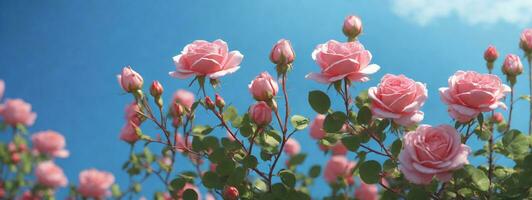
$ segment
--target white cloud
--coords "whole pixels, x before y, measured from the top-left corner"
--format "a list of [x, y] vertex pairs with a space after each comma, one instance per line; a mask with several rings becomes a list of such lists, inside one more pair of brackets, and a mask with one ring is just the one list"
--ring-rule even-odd
[[413, 21], [421, 25], [426, 25], [437, 19], [446, 17], [455, 16], [469, 24], [492, 24], [502, 22], [518, 25], [529, 25], [532, 21], [532, 0], [392, 0], [392, 8], [394, 12], [400, 16]]

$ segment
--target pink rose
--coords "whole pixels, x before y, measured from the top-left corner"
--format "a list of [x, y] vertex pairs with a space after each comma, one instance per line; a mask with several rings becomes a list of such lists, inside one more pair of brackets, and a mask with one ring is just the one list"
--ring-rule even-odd
[[381, 80], [380, 84], [376, 87], [369, 88], [368, 93], [372, 103], [371, 106], [371, 110], [374, 117], [391, 119], [396, 123], [405, 126], [409, 126], [423, 120], [424, 113], [419, 110], [423, 105], [427, 97], [427, 91], [425, 85], [408, 78], [403, 75], [398, 75], [386, 74]]
[[124, 91], [130, 93], [142, 89], [143, 81], [143, 80], [142, 76], [135, 71], [129, 66], [123, 68], [121, 74], [117, 75], [118, 81], [120, 85]]
[[355, 82], [365, 82], [369, 80], [368, 75], [375, 73], [381, 68], [377, 65], [373, 64], [369, 65], [372, 56], [370, 52], [364, 49], [363, 45], [357, 41], [353, 42], [342, 43], [332, 40], [331, 40], [324, 44], [318, 45], [312, 54], [312, 58], [317, 62], [321, 69], [321, 73], [310, 73], [305, 77], [322, 83], [331, 83], [346, 78]]
[[293, 62], [295, 58], [295, 54], [293, 49], [290, 43], [290, 41], [284, 39], [280, 39], [274, 46], [271, 51], [270, 55], [270, 59], [272, 63], [279, 65], [284, 65], [289, 64]]
[[115, 180], [114, 176], [111, 173], [94, 169], [83, 170], [79, 175], [79, 181], [78, 192], [84, 197], [100, 198], [104, 198], [106, 196], [110, 194], [109, 189]]
[[216, 79], [236, 71], [240, 68], [239, 66], [244, 56], [238, 51], [234, 51], [228, 52], [228, 45], [222, 40], [216, 40], [211, 43], [203, 40], [197, 40], [192, 43], [185, 46], [180, 55], [173, 57], [173, 60], [176, 66], [176, 71], [170, 72], [170, 76], [177, 78], [184, 79], [193, 75], [200, 76], [206, 76], [211, 79]]
[[323, 125], [325, 117], [325, 115], [318, 114], [314, 119], [311, 124], [309, 130], [310, 128], [310, 136], [314, 139], [318, 140], [324, 138], [326, 134], [326, 133], [323, 129]]
[[504, 97], [506, 93], [511, 91], [510, 87], [502, 83], [502, 82], [497, 76], [489, 74], [482, 74], [472, 71], [457, 71], [454, 75], [450, 77], [448, 81], [449, 87], [444, 87], [439, 89], [441, 98], [444, 103], [448, 105], [448, 112], [453, 118], [460, 122], [465, 123], [476, 117], [479, 113], [493, 110], [499, 107], [506, 108], [506, 106], [503, 102], [499, 101]]
[[532, 53], [532, 28], [527, 28], [521, 33], [520, 40], [520, 46], [524, 51], [528, 53]]
[[256, 124], [260, 126], [262, 126], [266, 125], [270, 123], [272, 119], [272, 111], [270, 107], [264, 102], [260, 101], [250, 107], [249, 110], [249, 115], [252, 121]]
[[520, 75], [523, 71], [523, 66], [518, 55], [510, 54], [506, 56], [506, 57], [503, 64], [502, 71], [505, 75], [510, 76], [515, 76]]
[[291, 156], [295, 155], [299, 153], [301, 148], [299, 143], [295, 139], [291, 138], [287, 140], [284, 147], [284, 152], [290, 156]]
[[150, 87], [150, 93], [152, 96], [157, 98], [161, 96], [164, 90], [164, 89], [160, 82], [156, 80], [154, 81], [153, 81], [151, 86]]
[[134, 123], [134, 124], [139, 125], [141, 124], [142, 118], [141, 114], [139, 114], [140, 110], [140, 108], [136, 102], [133, 102], [127, 106], [125, 110], [125, 116], [124, 116], [127, 122], [128, 121]]
[[0, 79], [0, 99], [2, 99], [5, 89], [5, 85], [4, 81]]
[[64, 187], [66, 186], [68, 181], [65, 175], [64, 174], [62, 169], [51, 161], [45, 161], [38, 164], [35, 170], [35, 175], [37, 178], [38, 183], [44, 186], [50, 187], [53, 188], [60, 187]]
[[359, 200], [377, 200], [378, 198], [378, 190], [376, 185], [372, 184], [366, 184], [362, 182], [361, 183], [359, 187], [355, 189], [355, 197]]
[[405, 176], [406, 179], [415, 184], [429, 184], [434, 176], [439, 180], [445, 182], [449, 181], [454, 170], [462, 168], [464, 164], [468, 164], [467, 157], [471, 150], [467, 145], [461, 143], [460, 136], [454, 128], [448, 125], [441, 125], [436, 127], [432, 127], [428, 125], [420, 125], [416, 130], [406, 133], [403, 140], [403, 148], [399, 155], [400, 164], [399, 168]]
[[55, 131], [47, 130], [49, 131], [44, 131], [36, 133], [31, 137], [32, 142], [33, 146], [39, 153], [44, 154], [55, 157], [65, 158], [69, 156], [69, 151], [65, 149], [66, 143], [64, 136]]
[[351, 170], [355, 167], [356, 164], [354, 162], [348, 161], [346, 157], [342, 155], [335, 155], [337, 156], [332, 156], [330, 160], [327, 163], [324, 170], [324, 179], [329, 183], [334, 183], [336, 182], [338, 177], [345, 178], [347, 179], [352, 178], [352, 174]]
[[344, 35], [348, 37], [349, 38], [355, 38], [361, 33], [363, 28], [362, 25], [361, 19], [357, 16], [350, 15], [345, 18], [342, 30], [343, 30]]
[[139, 137], [136, 133], [136, 128], [134, 123], [132, 122], [127, 122], [121, 130], [120, 135], [120, 139], [124, 141], [129, 143], [133, 143], [140, 139], [139, 138]]
[[346, 155], [348, 150], [347, 149], [341, 141], [338, 141], [335, 145], [331, 146], [331, 150], [333, 155]]
[[175, 92], [173, 96], [173, 101], [176, 102], [190, 110], [195, 100], [194, 94], [191, 92], [186, 90], [180, 89]]
[[268, 72], [263, 72], [255, 78], [248, 86], [250, 92], [254, 98], [258, 101], [266, 101], [271, 99], [277, 95], [278, 89], [278, 85], [276, 81], [272, 78]]
[[484, 55], [484, 59], [488, 62], [493, 62], [498, 58], [499, 54], [496, 49], [495, 46], [489, 45], [487, 49], [485, 50]]
[[31, 111], [31, 107], [32, 108], [31, 104], [27, 103], [21, 99], [7, 99], [3, 105], [0, 105], [0, 114], [3, 118], [5, 123], [14, 126], [18, 124], [22, 124], [26, 126], [30, 126], [34, 124], [37, 114]]

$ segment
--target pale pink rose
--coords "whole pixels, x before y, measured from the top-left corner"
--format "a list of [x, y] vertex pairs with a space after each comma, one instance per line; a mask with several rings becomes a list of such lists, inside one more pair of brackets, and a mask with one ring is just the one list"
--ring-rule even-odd
[[5, 89], [5, 85], [4, 81], [0, 79], [0, 99], [2, 99]]
[[228, 52], [228, 47], [225, 41], [219, 39], [212, 42], [208, 42], [203, 40], [197, 40], [192, 43], [185, 46], [180, 55], [173, 57], [174, 64], [176, 65], [176, 71], [170, 72], [170, 76], [177, 78], [184, 79], [194, 75], [199, 76], [205, 76], [211, 79], [216, 79], [236, 71], [240, 68], [239, 66], [244, 56], [238, 51], [234, 51]]
[[499, 54], [496, 49], [495, 46], [489, 45], [487, 49], [485, 50], [484, 55], [484, 59], [488, 62], [493, 62], [498, 58]]
[[270, 55], [270, 59], [272, 63], [280, 65], [284, 65], [289, 64], [293, 62], [295, 58], [295, 54], [290, 42], [290, 41], [284, 39], [280, 39], [274, 46], [271, 51]]
[[330, 39], [327, 43], [318, 45], [312, 54], [312, 58], [317, 62], [321, 69], [321, 73], [310, 73], [305, 77], [319, 82], [328, 84], [346, 78], [355, 82], [365, 82], [369, 80], [368, 76], [378, 71], [381, 68], [375, 64], [369, 64], [371, 60], [372, 56], [370, 52], [364, 49], [363, 45], [357, 41], [353, 42], [341, 43]]
[[266, 125], [270, 123], [272, 119], [272, 111], [270, 107], [264, 102], [260, 101], [250, 107], [248, 112], [251, 119], [256, 124], [260, 126]]
[[141, 118], [141, 114], [139, 114], [140, 110], [140, 108], [136, 102], [132, 102], [130, 105], [129, 103], [125, 110], [125, 115], [124, 117], [126, 121], [132, 122], [137, 125], [140, 125], [142, 119]]
[[3, 105], [0, 105], [0, 114], [3, 118], [5, 123], [14, 126], [18, 124], [21, 124], [26, 126], [30, 126], [34, 124], [37, 114], [31, 111], [31, 107], [32, 108], [31, 104], [27, 103], [21, 99], [7, 99]]
[[109, 195], [110, 193], [109, 189], [115, 180], [114, 176], [111, 173], [94, 169], [83, 170], [79, 175], [79, 182], [78, 191], [83, 197], [102, 198]]
[[525, 52], [532, 53], [532, 28], [527, 28], [521, 33], [520, 40], [520, 46]]
[[297, 140], [291, 138], [287, 140], [284, 147], [284, 151], [287, 155], [291, 156], [295, 155], [299, 153], [301, 148], [300, 145]]
[[439, 88], [441, 99], [444, 103], [448, 105], [448, 111], [451, 116], [458, 121], [464, 123], [468, 122], [482, 112], [488, 112], [500, 107], [506, 110], [506, 105], [500, 101], [505, 95], [506, 93], [511, 91], [510, 87], [502, 83], [502, 82], [497, 76], [489, 74], [482, 74], [472, 71], [457, 71], [454, 75], [450, 77], [448, 81], [449, 87]]
[[331, 146], [331, 150], [333, 155], [343, 155], [347, 154], [347, 149], [341, 141], [338, 141], [335, 145]]
[[190, 183], [185, 183], [185, 185], [182, 189], [177, 192], [177, 194], [179, 198], [176, 200], [183, 200], [183, 194], [187, 189], [191, 189], [195, 191], [197, 193], [198, 197], [198, 199], [201, 199], [201, 194], [198, 188], [194, 185]]
[[314, 119], [311, 124], [309, 130], [310, 128], [310, 136], [314, 139], [318, 140], [324, 138], [326, 134], [326, 133], [323, 129], [323, 124], [325, 119], [325, 115], [319, 114], [314, 118]]
[[428, 125], [420, 125], [416, 130], [406, 133], [403, 140], [403, 148], [399, 155], [399, 160], [400, 164], [399, 168], [404, 175], [406, 179], [415, 184], [429, 184], [434, 176], [439, 180], [445, 182], [449, 181], [452, 176], [453, 171], [461, 168], [468, 163], [467, 155], [472, 151], [467, 145], [461, 143], [460, 135], [454, 128], [448, 125], [441, 125], [436, 127], [432, 127]]
[[38, 164], [35, 170], [35, 175], [37, 178], [37, 182], [42, 185], [45, 186], [53, 188], [61, 187], [65, 187], [67, 185], [68, 181], [65, 175], [64, 174], [62, 169], [51, 161], [45, 161]]
[[374, 117], [381, 118], [391, 119], [396, 123], [405, 126], [410, 126], [423, 120], [424, 113], [420, 110], [428, 96], [425, 85], [408, 78], [403, 75], [398, 75], [386, 74], [381, 80], [377, 87], [371, 87], [368, 91], [369, 98], [371, 99], [371, 110]]
[[376, 185], [372, 184], [366, 184], [362, 182], [361, 183], [359, 187], [355, 189], [355, 197], [359, 200], [377, 200], [378, 198], [378, 190]]
[[263, 72], [259, 75], [253, 80], [251, 82], [248, 86], [248, 88], [253, 97], [258, 101], [266, 101], [271, 99], [277, 95], [278, 91], [278, 85], [277, 83], [271, 76], [268, 72]]
[[362, 23], [361, 19], [357, 16], [350, 15], [345, 18], [342, 30], [343, 30], [344, 35], [348, 36], [346, 37], [354, 38], [358, 36], [362, 31], [363, 30]]
[[334, 183], [336, 182], [338, 177], [342, 177], [347, 179], [352, 178], [352, 170], [355, 166], [356, 165], [353, 161], [348, 161], [346, 157], [342, 155], [336, 155], [331, 157], [329, 161], [327, 163], [324, 170], [324, 179], [329, 183]]
[[142, 76], [135, 71], [129, 66], [123, 68], [121, 74], [117, 75], [118, 81], [120, 85], [125, 92], [134, 92], [138, 90], [142, 89], [143, 81], [143, 80]]
[[35, 150], [42, 154], [44, 154], [55, 157], [65, 158], [69, 156], [69, 151], [65, 149], [66, 143], [64, 136], [54, 131], [49, 130], [47, 131], [42, 131], [35, 134], [31, 136], [32, 143]]
[[133, 143], [139, 140], [139, 136], [136, 133], [136, 128], [133, 122], [129, 122], [124, 125], [125, 126], [121, 129], [119, 138], [124, 141], [129, 143]]
[[503, 64], [502, 71], [505, 75], [510, 76], [515, 76], [520, 75], [523, 71], [523, 66], [520, 60], [519, 56], [518, 56], [514, 54], [510, 54], [506, 56], [506, 57]]
[[176, 91], [173, 96], [173, 101], [176, 102], [190, 110], [192, 106], [195, 101], [195, 98], [193, 93], [189, 91], [181, 89], [180, 89]]

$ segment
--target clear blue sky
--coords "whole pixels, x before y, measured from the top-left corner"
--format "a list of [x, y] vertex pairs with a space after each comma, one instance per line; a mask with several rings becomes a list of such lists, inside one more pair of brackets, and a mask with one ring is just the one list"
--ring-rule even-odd
[[[439, 99], [438, 88], [447, 85], [447, 78], [457, 70], [464, 69], [486, 72], [482, 55], [488, 44], [495, 44], [502, 56], [511, 53], [522, 54], [518, 47], [518, 35], [524, 27], [531, 25], [530, 20], [518, 23], [499, 21], [492, 23], [472, 23], [459, 14], [450, 14], [424, 24], [398, 14], [391, 1], [318, 0], [270, 1], [249, 1], [243, 0], [209, 1], [87, 1], [58, 0], [49, 2], [20, 0], [21, 1], [0, 1], [0, 79], [4, 79], [7, 85], [6, 96], [10, 98], [22, 98], [31, 103], [38, 114], [37, 123], [29, 130], [34, 131], [53, 129], [65, 135], [72, 156], [57, 161], [65, 170], [70, 182], [76, 183], [79, 171], [92, 167], [113, 172], [121, 185], [127, 185], [127, 174], [120, 169], [128, 154], [128, 145], [117, 139], [124, 122], [123, 113], [125, 105], [131, 101], [131, 96], [123, 95], [114, 76], [126, 65], [130, 65], [143, 76], [146, 82], [157, 79], [165, 86], [166, 101], [176, 89], [186, 88], [189, 81], [173, 79], [166, 74], [174, 69], [171, 58], [180, 52], [183, 46], [197, 39], [213, 40], [220, 38], [228, 42], [230, 50], [239, 50], [244, 56], [240, 71], [223, 78], [220, 92], [242, 112], [253, 101], [247, 91], [247, 83], [263, 70], [274, 74], [274, 68], [268, 58], [270, 48], [280, 37], [291, 40], [297, 55], [294, 70], [289, 74], [288, 88], [294, 112], [313, 118], [314, 114], [307, 103], [307, 91], [317, 89], [325, 90], [326, 86], [305, 79], [304, 75], [319, 68], [309, 56], [315, 46], [330, 39], [345, 40], [341, 32], [341, 24], [347, 14], [361, 15], [364, 25], [364, 33], [360, 39], [373, 54], [373, 62], [381, 66], [381, 70], [372, 76], [371, 82], [355, 85], [357, 91], [374, 86], [385, 73], [403, 74], [428, 85], [429, 98], [422, 110], [426, 112], [424, 123], [436, 125], [450, 122], [445, 106]], [[294, 135], [302, 144], [302, 150], [311, 154], [302, 168], [305, 172], [310, 164], [325, 163], [326, 159], [305, 131]], [[522, 129], [526, 128], [527, 104], [519, 103], [516, 108], [514, 126]], [[329, 192], [321, 178], [312, 190], [317, 198]], [[526, 93], [526, 77], [521, 76], [515, 93], [519, 96]], [[147, 192], [163, 188], [154, 177], [145, 188]], [[177, 164], [179, 170], [190, 167], [181, 156]], [[501, 74], [499, 69], [502, 59], [498, 59], [495, 72]], [[340, 99], [332, 93], [336, 99], [337, 107], [341, 106]], [[213, 134], [225, 135], [221, 130]], [[205, 123], [211, 120], [201, 119]]]

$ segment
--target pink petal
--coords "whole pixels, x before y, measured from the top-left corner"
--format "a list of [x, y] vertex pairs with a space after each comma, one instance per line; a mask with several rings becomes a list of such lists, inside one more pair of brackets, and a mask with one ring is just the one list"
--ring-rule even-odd
[[332, 83], [330, 82], [329, 81], [329, 77], [323, 74], [319, 73], [312, 72], [308, 74], [304, 77], [306, 78], [309, 79], [316, 81], [320, 83]]
[[207, 76], [212, 79], [216, 79], [218, 78], [226, 75], [229, 74], [236, 72], [240, 67], [236, 66], [238, 67], [233, 67], [228, 69], [219, 71], [211, 74], [208, 74]]
[[243, 59], [243, 55], [238, 51], [231, 51], [229, 54], [227, 59], [223, 67], [223, 69], [233, 68], [234, 67], [238, 67]]

